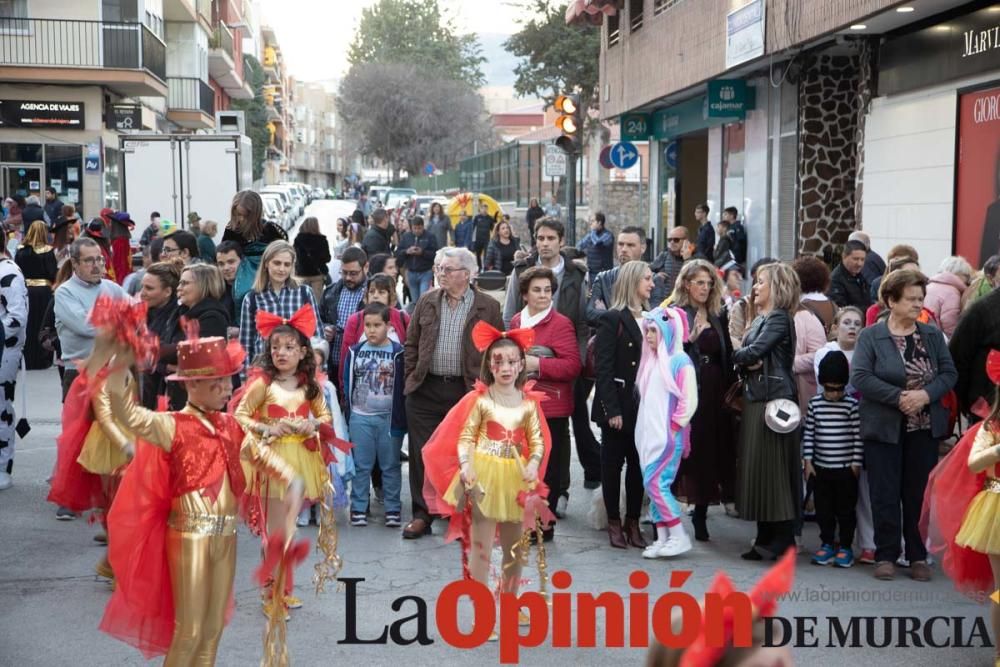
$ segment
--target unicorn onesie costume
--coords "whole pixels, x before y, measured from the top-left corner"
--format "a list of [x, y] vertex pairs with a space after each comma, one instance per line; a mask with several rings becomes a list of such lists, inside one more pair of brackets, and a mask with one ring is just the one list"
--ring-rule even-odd
[[657, 540], [643, 551], [644, 558], [659, 558], [677, 556], [691, 549], [691, 542], [681, 522], [681, 508], [671, 489], [682, 459], [688, 455], [690, 448], [690, 421], [697, 409], [698, 395], [694, 366], [682, 346], [689, 335], [687, 315], [676, 307], [656, 308], [644, 316], [642, 327], [645, 339], [636, 383], [640, 398], [636, 429], [636, 442], [645, 490], [650, 499], [650, 514], [657, 530]]

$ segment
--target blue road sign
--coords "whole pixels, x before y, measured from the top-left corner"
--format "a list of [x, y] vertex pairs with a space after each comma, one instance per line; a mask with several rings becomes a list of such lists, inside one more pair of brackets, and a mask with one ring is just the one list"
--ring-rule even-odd
[[673, 169], [676, 169], [677, 165], [678, 149], [678, 145], [676, 141], [671, 141], [664, 150], [664, 154], [665, 160], [668, 166]]
[[619, 169], [627, 169], [635, 165], [639, 157], [639, 152], [632, 143], [623, 141], [612, 146], [610, 153], [610, 159], [612, 164]]
[[434, 175], [436, 168], [434, 164], [430, 162], [427, 162], [424, 167], [424, 173], [429, 176]]

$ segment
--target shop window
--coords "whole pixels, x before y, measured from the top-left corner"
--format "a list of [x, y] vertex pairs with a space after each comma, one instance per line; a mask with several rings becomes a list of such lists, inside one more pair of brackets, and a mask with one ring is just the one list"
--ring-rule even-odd
[[42, 144], [35, 144], [5, 143], [0, 145], [0, 162], [15, 163], [41, 163], [43, 160], [43, 155]]
[[723, 143], [722, 181], [723, 189], [723, 207], [736, 207], [740, 212], [741, 220], [744, 214], [745, 126], [743, 122], [727, 124], [723, 129], [722, 137]]
[[620, 15], [617, 10], [614, 14], [608, 16], [607, 27], [607, 43], [609, 48], [619, 43], [620, 37]]
[[654, 0], [653, 9], [653, 15], [656, 16], [680, 3], [683, 0]]
[[629, 0], [629, 11], [630, 31], [634, 32], [640, 29], [643, 24], [643, 13], [645, 0]]
[[120, 153], [117, 149], [106, 147], [105, 151], [104, 180], [105, 206], [118, 210], [120, 206], [120, 187], [119, 164], [119, 157]]
[[83, 174], [82, 147], [78, 145], [68, 144], [48, 144], [45, 148], [45, 166], [46, 186], [55, 188], [60, 198], [66, 203], [72, 203], [79, 208], [82, 197], [83, 184], [82, 179]]

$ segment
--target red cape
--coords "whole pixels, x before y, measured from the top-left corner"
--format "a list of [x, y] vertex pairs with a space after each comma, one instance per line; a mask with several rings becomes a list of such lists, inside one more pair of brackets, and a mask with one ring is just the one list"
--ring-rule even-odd
[[100, 476], [87, 471], [77, 461], [94, 419], [91, 401], [93, 390], [92, 384], [85, 373], [81, 373], [73, 382], [64, 402], [62, 412], [62, 429], [57, 441], [57, 459], [47, 500], [53, 503], [79, 513], [92, 509], [106, 507], [106, 497]]

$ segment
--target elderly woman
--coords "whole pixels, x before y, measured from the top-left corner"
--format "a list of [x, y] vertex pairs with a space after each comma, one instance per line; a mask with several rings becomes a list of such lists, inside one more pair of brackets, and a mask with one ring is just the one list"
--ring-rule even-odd
[[[510, 329], [529, 328], [535, 331], [534, 346], [526, 352], [526, 373], [537, 381], [536, 389], [545, 393], [544, 415], [552, 436], [552, 445], [549, 463], [545, 473], [545, 482], [549, 489], [549, 507], [556, 514], [560, 490], [568, 487], [571, 460], [570, 419], [574, 410], [573, 383], [580, 374], [581, 363], [575, 325], [553, 307], [553, 296], [558, 289], [558, 281], [550, 268], [538, 266], [525, 270], [518, 279], [518, 287], [525, 307], [512, 317]], [[555, 528], [545, 530], [545, 539], [551, 539]]]
[[323, 333], [319, 311], [311, 287], [299, 284], [292, 276], [297, 254], [292, 246], [286, 241], [271, 242], [263, 253], [251, 291], [245, 297], [241, 307], [239, 340], [247, 354], [244, 366], [249, 366], [262, 350], [262, 340], [256, 329], [256, 314], [262, 310], [283, 318], [290, 318], [304, 305], [310, 305], [316, 314], [316, 330], [312, 337], [322, 337]]
[[707, 510], [709, 505], [724, 503], [728, 513], [735, 514], [736, 452], [731, 417], [724, 411], [720, 399], [732, 382], [732, 347], [722, 306], [722, 281], [714, 267], [704, 259], [689, 260], [680, 271], [671, 300], [673, 306], [681, 308], [686, 312], [690, 326], [689, 352], [698, 370], [698, 407], [691, 421], [691, 448], [689, 456], [681, 462], [677, 478], [677, 496], [695, 507], [692, 519], [696, 541], [706, 541], [710, 538], [707, 528]]
[[[635, 440], [635, 427], [638, 411], [638, 401], [634, 389], [644, 339], [640, 328], [643, 311], [649, 309], [649, 300], [653, 287], [653, 275], [648, 265], [641, 261], [630, 261], [621, 266], [614, 287], [612, 305], [600, 315], [595, 343], [599, 352], [596, 356], [596, 390], [591, 419], [600, 425], [602, 433], [601, 459], [602, 493], [607, 513], [609, 541], [612, 547], [625, 549], [629, 545], [643, 549], [647, 546], [641, 535], [639, 522], [644, 486]], [[626, 519], [623, 526], [620, 516], [620, 499], [621, 473], [625, 464]]]
[[917, 270], [896, 270], [882, 279], [879, 298], [889, 311], [889, 318], [861, 331], [852, 362], [852, 383], [861, 394], [860, 415], [874, 526], [876, 564], [874, 577], [890, 581], [895, 575], [895, 562], [901, 554], [901, 538], [905, 540], [906, 559], [910, 561], [910, 577], [918, 581], [930, 581], [931, 571], [926, 561], [927, 553], [918, 525], [928, 475], [937, 462], [939, 441], [949, 435], [949, 413], [940, 400], [957, 382], [957, 372], [941, 331], [935, 327], [918, 321], [926, 294], [927, 278]]
[[[182, 318], [198, 321], [200, 338], [217, 337], [226, 337], [230, 323], [228, 310], [221, 300], [225, 291], [225, 286], [221, 273], [217, 267], [201, 263], [185, 266], [177, 284], [177, 308], [167, 322], [161, 340], [160, 362], [170, 370], [177, 365], [177, 345], [188, 338], [183, 328]], [[186, 403], [187, 393], [183, 382], [170, 382], [167, 387], [170, 410], [181, 410]]]
[[797, 274], [788, 264], [776, 263], [759, 268], [753, 290], [757, 316], [739, 349], [734, 352], [733, 359], [744, 378], [744, 407], [739, 438], [741, 449], [737, 486], [737, 508], [742, 518], [757, 522], [757, 533], [753, 548], [741, 556], [745, 561], [779, 557], [788, 547], [795, 545], [794, 524], [801, 511], [801, 470], [798, 432], [778, 433], [765, 422], [765, 409], [768, 402], [777, 399], [796, 400], [796, 387], [793, 372], [795, 352], [795, 334], [793, 315], [800, 303], [800, 284]]
[[962, 298], [972, 279], [973, 268], [963, 257], [952, 256], [945, 259], [940, 266], [939, 272], [928, 280], [924, 305], [935, 317], [945, 335], [950, 338], [953, 334], [962, 310]]
[[197, 237], [197, 245], [200, 258], [204, 263], [212, 264], [216, 264], [216, 246], [214, 239], [218, 231], [218, 223], [212, 220], [208, 220], [201, 223], [200, 233]]

